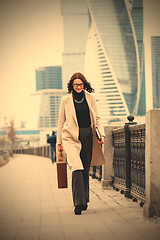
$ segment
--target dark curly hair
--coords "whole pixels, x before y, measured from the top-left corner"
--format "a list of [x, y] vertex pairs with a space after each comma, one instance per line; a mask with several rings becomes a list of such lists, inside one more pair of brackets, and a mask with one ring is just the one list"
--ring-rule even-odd
[[76, 73], [74, 73], [71, 77], [69, 83], [67, 84], [68, 92], [69, 93], [71, 93], [73, 90], [73, 82], [75, 79], [79, 79], [82, 80], [84, 85], [84, 89], [88, 91], [89, 93], [94, 92], [94, 90], [91, 86], [91, 85], [86, 79], [82, 73], [78, 72]]

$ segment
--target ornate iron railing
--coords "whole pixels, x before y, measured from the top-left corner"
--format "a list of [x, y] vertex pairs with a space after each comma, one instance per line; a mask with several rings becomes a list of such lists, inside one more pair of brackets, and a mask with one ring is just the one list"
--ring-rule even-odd
[[114, 179], [113, 183], [115, 188], [119, 189], [126, 191], [126, 176], [125, 171], [126, 173], [125, 155], [125, 135], [124, 128], [122, 128], [113, 131], [113, 136], [114, 154], [113, 159], [114, 175]]
[[139, 199], [143, 202], [145, 202], [145, 125], [143, 124], [144, 125], [133, 126], [135, 127], [130, 127], [130, 138], [131, 156], [131, 195], [134, 197]]
[[117, 190], [121, 190], [121, 192], [125, 194], [126, 197], [133, 197], [135, 200], [138, 199], [140, 200], [142, 205], [145, 201], [145, 124], [139, 125], [126, 124], [123, 128], [116, 129], [112, 131], [113, 142], [114, 150], [113, 164], [114, 172], [113, 183], [113, 187]]

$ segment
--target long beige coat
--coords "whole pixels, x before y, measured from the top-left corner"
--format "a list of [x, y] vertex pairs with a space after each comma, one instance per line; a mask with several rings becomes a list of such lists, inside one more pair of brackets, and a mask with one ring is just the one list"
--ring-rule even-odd
[[[67, 155], [67, 159], [68, 163], [72, 168], [72, 171], [78, 170], [82, 170], [84, 169], [80, 158], [81, 144], [79, 140], [78, 141], [79, 133], [79, 128], [74, 105], [73, 98], [71, 93], [68, 93], [67, 95], [62, 98], [59, 114], [58, 125], [57, 140], [57, 144], [62, 144], [63, 148]], [[97, 107], [96, 103], [95, 98], [92, 94], [87, 92], [88, 91], [83, 91], [85, 92], [85, 96], [89, 107], [90, 112], [91, 124], [93, 135], [93, 146], [92, 155], [91, 166], [102, 165], [104, 164], [105, 160], [104, 161], [104, 156], [101, 148], [97, 140], [95, 131], [95, 127], [99, 127], [98, 128], [102, 136], [105, 136], [103, 127], [102, 127], [100, 122], [100, 118], [98, 115]]]

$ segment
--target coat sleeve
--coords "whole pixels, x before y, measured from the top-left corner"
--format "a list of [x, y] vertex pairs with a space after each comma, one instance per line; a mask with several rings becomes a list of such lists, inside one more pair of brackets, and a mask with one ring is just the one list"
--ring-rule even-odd
[[103, 126], [102, 126], [100, 117], [98, 111], [98, 109], [95, 97], [92, 95], [93, 97], [93, 108], [95, 112], [96, 116], [96, 126], [100, 132], [101, 136], [104, 136], [105, 138], [105, 134]]
[[66, 121], [65, 112], [65, 100], [66, 99], [62, 98], [59, 112], [58, 123], [57, 138], [57, 144], [62, 144], [62, 130], [64, 125], [65, 119]]

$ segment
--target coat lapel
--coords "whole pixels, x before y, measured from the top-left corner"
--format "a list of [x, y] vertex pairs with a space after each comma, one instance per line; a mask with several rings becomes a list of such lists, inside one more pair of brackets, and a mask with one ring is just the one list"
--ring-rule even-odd
[[70, 107], [69, 111], [70, 109], [70, 114], [71, 114], [76, 124], [78, 125], [78, 123], [75, 109], [74, 105], [73, 100], [72, 94], [68, 94], [68, 102]]
[[94, 111], [91, 104], [91, 98], [89, 94], [87, 94], [89, 93], [85, 91], [85, 96], [90, 110], [90, 114], [91, 120], [92, 125], [96, 125], [96, 121]]

